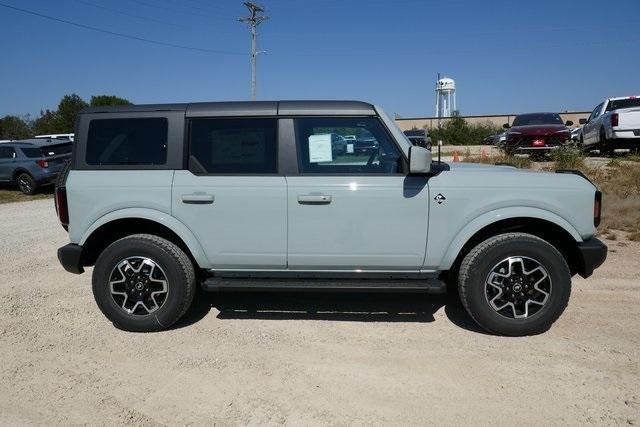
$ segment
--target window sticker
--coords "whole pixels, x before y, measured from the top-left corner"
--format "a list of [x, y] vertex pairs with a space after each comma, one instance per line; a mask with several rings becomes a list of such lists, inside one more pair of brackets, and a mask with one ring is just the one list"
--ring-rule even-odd
[[309, 162], [314, 163], [329, 162], [333, 161], [332, 150], [332, 145], [331, 134], [321, 134], [317, 135], [313, 135], [309, 136], [308, 140], [309, 148]]
[[346, 152], [349, 154], [353, 154], [354, 152], [354, 144], [352, 143], [348, 143], [346, 148]]

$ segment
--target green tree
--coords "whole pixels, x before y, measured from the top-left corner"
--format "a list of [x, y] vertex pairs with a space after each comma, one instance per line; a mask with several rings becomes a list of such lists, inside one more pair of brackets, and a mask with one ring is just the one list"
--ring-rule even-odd
[[8, 115], [1, 119], [0, 120], [0, 139], [22, 139], [30, 137], [32, 133], [28, 116], [24, 118]]
[[33, 123], [33, 131], [35, 135], [44, 134], [52, 134], [57, 133], [58, 127], [58, 117], [56, 111], [48, 110], [40, 110], [40, 116]]
[[448, 119], [440, 129], [431, 129], [429, 132], [433, 141], [443, 140], [443, 144], [450, 145], [474, 145], [480, 143], [488, 136], [503, 132], [501, 128], [495, 126], [490, 122], [475, 124], [470, 124], [465, 120], [457, 115], [454, 115], [452, 118]]
[[133, 105], [130, 101], [126, 99], [111, 95], [98, 95], [96, 96], [92, 96], [90, 102], [90, 106], [94, 107], [99, 106], [126, 105]]
[[57, 118], [56, 119], [55, 133], [69, 133], [73, 132], [77, 115], [82, 109], [87, 107], [88, 105], [81, 97], [76, 94], [72, 94], [70, 95], [65, 95], [60, 102], [56, 114]]

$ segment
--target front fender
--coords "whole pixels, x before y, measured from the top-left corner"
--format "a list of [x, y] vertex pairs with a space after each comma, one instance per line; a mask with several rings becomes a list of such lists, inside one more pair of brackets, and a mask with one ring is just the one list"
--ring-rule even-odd
[[503, 208], [487, 212], [477, 217], [460, 230], [450, 244], [440, 262], [438, 270], [446, 270], [450, 269], [464, 245], [469, 241], [473, 235], [487, 226], [502, 220], [514, 218], [533, 218], [548, 221], [560, 227], [566, 231], [578, 242], [584, 241], [577, 230], [568, 222], [556, 214], [542, 209], [529, 207], [511, 207], [509, 208]]
[[83, 245], [88, 239], [97, 229], [106, 224], [116, 220], [132, 218], [149, 220], [160, 224], [168, 228], [181, 238], [188, 248], [196, 261], [201, 268], [212, 268], [199, 241], [187, 226], [169, 214], [157, 210], [145, 208], [127, 208], [110, 212], [99, 218], [89, 226], [80, 239], [79, 244]]

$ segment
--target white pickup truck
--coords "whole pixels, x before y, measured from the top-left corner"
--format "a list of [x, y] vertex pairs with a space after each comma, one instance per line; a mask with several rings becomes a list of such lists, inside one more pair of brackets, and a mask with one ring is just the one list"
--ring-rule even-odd
[[616, 148], [628, 148], [634, 150], [640, 149], [640, 96], [610, 98], [596, 106], [588, 119], [581, 119], [579, 123], [584, 125], [581, 132], [580, 144], [586, 148], [596, 148], [605, 154], [611, 154]]

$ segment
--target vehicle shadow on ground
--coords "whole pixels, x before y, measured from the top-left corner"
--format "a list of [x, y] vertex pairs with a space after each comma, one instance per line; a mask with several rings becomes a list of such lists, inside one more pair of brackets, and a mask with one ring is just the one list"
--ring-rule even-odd
[[435, 321], [434, 314], [443, 307], [447, 318], [459, 327], [473, 332], [484, 333], [468, 315], [454, 292], [443, 295], [431, 295], [420, 293], [369, 293], [319, 292], [294, 293], [286, 292], [225, 292], [215, 293], [199, 292], [191, 309], [173, 328], [186, 327], [198, 322], [208, 315], [212, 308], [218, 311], [217, 318], [222, 320], [233, 319], [274, 320], [305, 320], [367, 322], [414, 322], [429, 323]]

